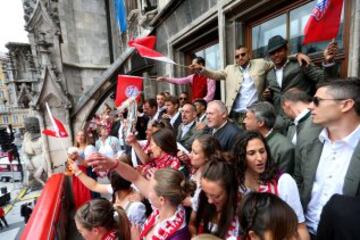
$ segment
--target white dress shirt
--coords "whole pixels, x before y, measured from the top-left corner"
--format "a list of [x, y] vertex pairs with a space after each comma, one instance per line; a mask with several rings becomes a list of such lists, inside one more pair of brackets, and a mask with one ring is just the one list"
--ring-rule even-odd
[[180, 112], [176, 112], [176, 114], [172, 116], [170, 120], [170, 124], [173, 126], [175, 122], [179, 116]]
[[250, 68], [250, 64], [249, 63], [245, 69], [240, 66], [240, 69], [243, 74], [243, 81], [241, 86], [240, 91], [235, 100], [234, 106], [233, 109], [235, 112], [242, 112], [246, 111], [248, 106], [250, 106], [258, 100], [258, 95], [256, 87], [254, 82], [251, 77], [249, 69]]
[[283, 66], [279, 68], [276, 68], [275, 66], [276, 79], [278, 84], [280, 88], [282, 87], [283, 77], [283, 72], [285, 67], [289, 61], [287, 60]]
[[182, 130], [181, 128], [182, 133], [181, 138], [182, 138], [184, 137], [186, 133], [188, 133], [194, 123], [194, 121], [192, 121], [192, 122], [185, 125], [186, 124], [182, 125]]
[[297, 130], [296, 130], [300, 120], [304, 117], [310, 112], [308, 111], [310, 110], [306, 109], [304, 110], [294, 119], [295, 131], [294, 135], [291, 141], [295, 146], [297, 142]]
[[332, 142], [328, 136], [327, 130], [323, 129], [319, 136], [320, 141], [324, 143], [312, 190], [311, 195], [311, 199], [308, 205], [305, 217], [306, 217], [306, 223], [311, 233], [316, 234], [318, 225], [323, 207], [331, 197], [333, 194], [343, 194], [343, 190], [344, 180], [354, 151], [360, 139], [360, 124], [353, 132], [346, 137], [340, 140]]

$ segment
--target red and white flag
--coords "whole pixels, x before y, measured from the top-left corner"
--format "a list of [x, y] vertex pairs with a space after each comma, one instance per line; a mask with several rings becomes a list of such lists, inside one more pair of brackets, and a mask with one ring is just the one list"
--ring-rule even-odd
[[153, 49], [155, 48], [156, 40], [156, 36], [148, 36], [141, 38], [133, 39], [128, 42], [128, 45], [131, 47], [133, 47], [133, 44], [138, 44], [148, 48]]
[[343, 4], [343, 0], [318, 0], [308, 20], [304, 29], [304, 39], [303, 44], [306, 44], [314, 42], [319, 42], [333, 39], [337, 36], [339, 28]]
[[156, 37], [154, 36], [149, 36], [153, 38], [146, 37], [148, 38], [140, 38], [129, 41], [128, 46], [133, 47], [138, 51], [139, 55], [143, 57], [172, 64], [176, 64], [174, 61], [158, 52], [154, 50], [153, 49], [155, 45]]
[[141, 94], [143, 90], [143, 77], [134, 76], [126, 75], [118, 75], [116, 93], [115, 104], [117, 107], [121, 105], [124, 101], [131, 97], [132, 97], [136, 98], [139, 102]]
[[54, 117], [53, 116], [48, 105], [48, 103], [45, 104], [49, 115], [50, 120], [52, 124], [53, 130], [51, 129], [44, 129], [42, 132], [43, 134], [54, 137], [61, 138], [68, 137], [68, 134], [62, 122], [58, 119]]

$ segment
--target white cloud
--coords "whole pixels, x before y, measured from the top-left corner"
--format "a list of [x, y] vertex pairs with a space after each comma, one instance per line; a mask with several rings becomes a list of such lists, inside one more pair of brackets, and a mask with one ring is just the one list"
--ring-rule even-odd
[[0, 52], [7, 52], [7, 48], [4, 46], [8, 42], [23, 42], [28, 43], [27, 33], [24, 29], [25, 24], [24, 15], [22, 4], [22, 0], [0, 0]]

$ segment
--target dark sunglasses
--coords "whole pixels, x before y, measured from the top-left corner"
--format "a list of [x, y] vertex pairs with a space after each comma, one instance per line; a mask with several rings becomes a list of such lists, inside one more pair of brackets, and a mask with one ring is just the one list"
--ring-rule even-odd
[[312, 101], [316, 107], [318, 107], [321, 101], [327, 100], [338, 101], [347, 100], [345, 99], [328, 99], [320, 98], [316, 96], [315, 95], [312, 99]]
[[180, 97], [179, 100], [187, 100], [187, 98], [184, 98]]
[[235, 58], [239, 58], [240, 56], [243, 57], [248, 53], [242, 53], [240, 54], [235, 55]]

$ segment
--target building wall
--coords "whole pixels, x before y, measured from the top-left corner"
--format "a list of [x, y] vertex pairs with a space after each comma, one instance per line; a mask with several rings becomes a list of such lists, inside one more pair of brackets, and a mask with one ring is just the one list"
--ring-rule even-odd
[[97, 81], [97, 77], [110, 65], [110, 61], [108, 33], [106, 18], [106, 12], [105, 1], [93, 0], [67, 0], [63, 1], [59, 1], [59, 16], [61, 32], [61, 36], [63, 40], [61, 44], [61, 49], [64, 75], [68, 85], [69, 92], [75, 102], [79, 99], [81, 95], [91, 87]]

